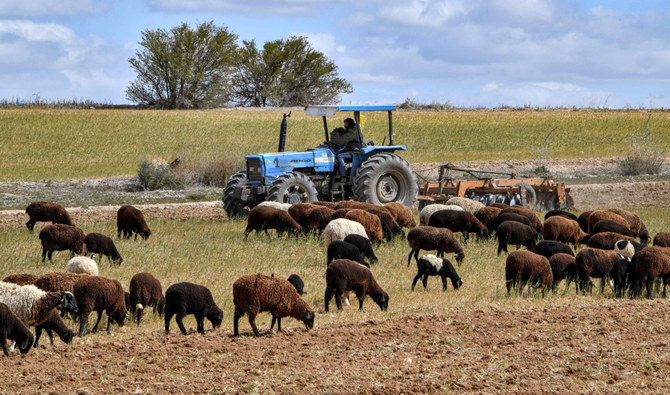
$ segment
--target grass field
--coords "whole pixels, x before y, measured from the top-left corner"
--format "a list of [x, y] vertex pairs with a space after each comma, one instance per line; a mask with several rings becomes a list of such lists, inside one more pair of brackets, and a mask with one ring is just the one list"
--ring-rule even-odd
[[[172, 159], [177, 156], [194, 158], [207, 157], [228, 160], [234, 168], [241, 168], [245, 154], [276, 151], [282, 111], [243, 110], [180, 111], [16, 109], [0, 111], [0, 181], [20, 180], [24, 181], [57, 179], [102, 177], [135, 174], [139, 159]], [[644, 127], [648, 113], [640, 111], [477, 111], [399, 111], [394, 114], [395, 143], [408, 146], [408, 152], [402, 154], [411, 162], [440, 162], [470, 160], [515, 159], [533, 159], [532, 149], [538, 149], [549, 130], [558, 127], [548, 142], [552, 159], [624, 156], [630, 141], [628, 134]], [[288, 121], [287, 150], [301, 150], [319, 145], [324, 138], [321, 119], [305, 116], [303, 111], [296, 111]], [[649, 127], [659, 147], [670, 145], [670, 112], [654, 112]], [[386, 134], [386, 114], [366, 114], [363, 126], [365, 138], [381, 144]], [[330, 118], [329, 129], [340, 126], [345, 114]]]
[[[99, 232], [113, 236], [125, 263], [121, 266], [111, 266], [105, 259], [100, 265], [100, 274], [106, 277], [117, 279], [127, 288], [131, 277], [140, 271], [148, 271], [160, 279], [165, 289], [171, 284], [182, 281], [200, 283], [210, 288], [215, 299], [224, 312], [223, 330], [230, 332], [232, 328], [232, 283], [241, 275], [259, 272], [285, 278], [295, 272], [305, 279], [308, 303], [317, 311], [316, 323], [322, 325], [339, 321], [358, 322], [362, 320], [440, 312], [447, 308], [476, 308], [494, 305], [506, 309], [524, 308], [531, 306], [598, 303], [599, 299], [612, 296], [609, 290], [602, 296], [597, 291], [591, 296], [575, 296], [574, 284], [567, 293], [563, 283], [557, 294], [545, 298], [521, 296], [507, 297], [504, 285], [504, 255], [496, 256], [496, 241], [470, 242], [464, 247], [466, 256], [463, 264], [456, 268], [465, 283], [459, 291], [453, 291], [450, 283], [448, 292], [442, 292], [440, 278], [430, 277], [426, 292], [419, 281], [415, 292], [410, 291], [411, 282], [416, 272], [415, 261], [407, 268], [408, 246], [406, 240], [397, 239], [390, 243], [384, 243], [375, 250], [381, 261], [371, 268], [380, 285], [390, 294], [389, 312], [383, 314], [369, 298], [364, 305], [364, 312], [359, 312], [354, 297], [352, 305], [339, 314], [332, 300], [330, 314], [323, 313], [323, 297], [325, 285], [326, 250], [320, 238], [281, 239], [251, 235], [246, 242], [242, 237], [245, 221], [164, 221], [151, 221], [152, 235], [147, 241], [116, 240], [115, 224], [106, 221], [82, 227], [85, 232]], [[32, 235], [24, 228], [1, 228], [0, 233], [0, 275], [23, 272], [40, 273], [63, 270], [69, 257], [69, 252], [54, 252], [54, 263], [41, 263], [41, 248], [38, 238], [38, 228]], [[652, 234], [670, 229], [670, 208], [632, 209], [641, 216]], [[163, 322], [148, 313], [146, 324], [140, 329], [131, 326], [121, 331], [112, 329], [121, 336], [133, 336], [140, 332], [162, 331]], [[269, 328], [269, 314], [262, 314], [257, 321], [261, 330]], [[293, 320], [286, 320], [287, 327], [302, 325]], [[243, 331], [251, 330], [244, 318], [242, 324]], [[189, 317], [186, 325], [195, 328], [195, 322]]]

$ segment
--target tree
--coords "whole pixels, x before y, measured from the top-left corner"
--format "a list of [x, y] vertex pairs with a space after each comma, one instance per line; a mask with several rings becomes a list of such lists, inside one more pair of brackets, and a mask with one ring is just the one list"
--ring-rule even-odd
[[137, 77], [126, 90], [127, 99], [136, 103], [155, 106], [161, 108], [198, 108], [203, 106], [226, 104], [229, 100], [229, 80], [231, 68], [238, 50], [236, 45], [237, 35], [231, 33], [224, 27], [216, 27], [212, 20], [192, 28], [185, 23], [167, 31], [162, 29], [142, 31], [141, 49], [136, 51], [135, 57], [129, 59], [130, 65], [137, 73]]
[[258, 50], [254, 41], [244, 41], [238, 55], [232, 80], [233, 89], [232, 98], [238, 105], [263, 106], [288, 106], [331, 103], [339, 101], [339, 94], [353, 92], [350, 82], [338, 77], [336, 64], [322, 53], [311, 48], [306, 37], [292, 37], [285, 40], [276, 40], [265, 43], [262, 52]]

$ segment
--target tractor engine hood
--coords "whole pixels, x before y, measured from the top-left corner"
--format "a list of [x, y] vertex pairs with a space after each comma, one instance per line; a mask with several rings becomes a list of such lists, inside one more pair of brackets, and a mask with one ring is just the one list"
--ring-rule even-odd
[[245, 156], [249, 183], [254, 184], [259, 183], [267, 185], [271, 184], [275, 178], [284, 173], [305, 168], [313, 169], [314, 172], [321, 173], [332, 172], [334, 168], [335, 156], [331, 150], [326, 148], [316, 148], [316, 149], [300, 152], [265, 153]]

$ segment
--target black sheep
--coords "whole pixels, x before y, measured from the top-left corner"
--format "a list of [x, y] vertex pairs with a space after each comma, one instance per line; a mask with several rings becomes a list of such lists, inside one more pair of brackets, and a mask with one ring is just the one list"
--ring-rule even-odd
[[359, 250], [362, 256], [363, 256], [369, 260], [371, 264], [377, 263], [378, 259], [374, 252], [372, 245], [369, 239], [360, 235], [356, 234], [350, 234], [345, 237], [343, 241], [356, 246]]
[[562, 216], [568, 219], [575, 220], [573, 221], [578, 221], [578, 217], [574, 214], [567, 211], [561, 210], [551, 210], [546, 213], [544, 218], [545, 220], [553, 216]]
[[496, 219], [496, 229], [501, 224], [506, 221], [515, 221], [532, 227], [531, 221], [526, 217], [520, 214], [515, 213], [511, 212], [506, 212], [498, 215]]
[[73, 293], [79, 307], [80, 319], [79, 337], [83, 337], [88, 323], [88, 317], [92, 311], [97, 311], [97, 320], [92, 332], [95, 332], [101, 319], [104, 310], [108, 318], [106, 330], [109, 334], [112, 321], [114, 321], [120, 326], [124, 326], [127, 310], [125, 304], [125, 298], [123, 288], [119, 281], [99, 276], [85, 276], [76, 282], [73, 288]]
[[441, 210], [432, 214], [429, 219], [428, 225], [439, 228], [446, 228], [450, 230], [454, 233], [461, 232], [464, 237], [464, 242], [467, 241], [471, 232], [476, 234], [478, 238], [483, 238], [488, 236], [488, 230], [474, 215], [466, 211], [445, 210]]
[[613, 281], [615, 295], [618, 299], [624, 297], [625, 292], [632, 284], [634, 273], [633, 275], [634, 266], [631, 259], [624, 257], [617, 260], [614, 264], [614, 266], [610, 272], [610, 276]]
[[541, 255], [549, 259], [554, 255], [558, 253], [564, 253], [569, 255], [574, 256], [574, 253], [571, 247], [564, 243], [558, 241], [550, 240], [542, 240], [534, 247], [533, 252], [539, 255]]
[[33, 336], [26, 326], [11, 310], [8, 306], [3, 303], [0, 303], [0, 346], [1, 344], [5, 356], [9, 356], [9, 352], [7, 344], [7, 339], [12, 340], [18, 344], [20, 353], [25, 354], [29, 351], [33, 344]]
[[84, 239], [84, 253], [85, 255], [90, 253], [99, 254], [99, 260], [101, 260], [103, 256], [107, 256], [109, 262], [120, 264], [123, 264], [123, 259], [119, 253], [112, 239], [105, 235], [98, 233], [88, 233]]
[[145, 240], [152, 234], [147, 224], [141, 211], [133, 206], [125, 205], [126, 206], [121, 206], [117, 212], [117, 237], [120, 238], [123, 231], [124, 238], [129, 239], [134, 232], [136, 241], [138, 234]]
[[[561, 252], [552, 255], [549, 259], [553, 277], [553, 282], [552, 289], [556, 292], [556, 287], [563, 279], [567, 279], [567, 286], [569, 287], [571, 282], [577, 282], [578, 278], [578, 271], [574, 255]], [[568, 248], [572, 254], [572, 250], [568, 247]]]
[[35, 202], [30, 204], [25, 211], [29, 216], [29, 220], [26, 224], [27, 228], [32, 231], [37, 221], [44, 222], [49, 222], [69, 225], [74, 226], [71, 218], [65, 207], [59, 204], [41, 201], [43, 202]]
[[54, 345], [53, 332], [56, 332], [60, 339], [67, 344], [71, 343], [74, 336], [74, 332], [66, 326], [57, 309], [52, 309], [49, 313], [47, 320], [41, 324], [37, 325], [35, 328], [35, 339], [33, 347], [37, 348], [39, 340], [41, 336], [42, 330], [46, 331], [52, 346]]
[[74, 226], [61, 224], [46, 225], [40, 232], [39, 237], [43, 248], [42, 255], [42, 263], [48, 255], [49, 261], [53, 261], [52, 254], [55, 251], [71, 250], [71, 259], [75, 254], [80, 254], [81, 253], [85, 236], [84, 232], [79, 228]]
[[622, 235], [631, 237], [633, 236], [629, 228], [625, 226], [611, 220], [601, 220], [596, 223], [591, 230], [591, 234], [594, 235], [599, 233], [610, 232], [617, 233]]
[[354, 245], [347, 242], [338, 240], [334, 240], [328, 245], [327, 250], [327, 267], [334, 259], [349, 259], [353, 261], [357, 262], [369, 268], [369, 265], [363, 258], [358, 248]]
[[162, 287], [159, 280], [149, 273], [145, 272], [141, 272], [134, 275], [131, 279], [129, 287], [130, 310], [137, 319], [137, 325], [140, 325], [145, 307], [150, 306], [154, 308], [154, 313], [158, 312], [160, 317], [164, 311], [165, 299], [162, 293]]
[[579, 274], [578, 290], [591, 292], [592, 284], [590, 277], [601, 278], [601, 282], [600, 291], [603, 292], [605, 283], [614, 267], [615, 263], [622, 257], [619, 254], [611, 250], [605, 250], [590, 248], [585, 248], [576, 255], [576, 262]]
[[434, 255], [427, 254], [422, 256], [417, 262], [417, 274], [413, 280], [411, 289], [414, 290], [416, 284], [421, 277], [425, 290], [427, 287], [427, 280], [429, 276], [440, 276], [443, 284], [443, 291], [447, 291], [447, 277], [451, 280], [454, 289], [459, 289], [463, 282], [450, 261], [444, 258], [439, 258]]
[[304, 292], [304, 283], [302, 279], [296, 274], [292, 274], [288, 277], [287, 281], [293, 285], [300, 296], [301, 296], [307, 292]]
[[382, 311], [386, 311], [388, 307], [389, 296], [379, 285], [369, 269], [353, 261], [346, 259], [340, 259], [332, 262], [328, 267], [326, 271], [326, 287], [324, 299], [325, 305], [325, 312], [329, 311], [329, 301], [335, 294], [335, 299], [338, 310], [342, 310], [342, 297], [345, 292], [350, 291], [354, 291], [359, 302], [359, 310], [362, 310], [365, 296], [369, 295]]
[[505, 221], [499, 225], [497, 230], [498, 246], [497, 254], [499, 255], [501, 251], [508, 253], [507, 246], [511, 244], [516, 246], [518, 250], [521, 244], [530, 250], [532, 250], [536, 244], [537, 233], [534, 229], [527, 225], [514, 221]]
[[197, 324], [197, 331], [202, 334], [205, 334], [204, 325], [204, 319], [207, 318], [212, 324], [214, 328], [220, 327], [223, 317], [223, 312], [214, 301], [210, 290], [204, 286], [188, 282], [182, 282], [171, 285], [166, 291], [165, 298], [165, 332], [169, 335], [169, 326], [173, 315], [176, 315], [176, 321], [182, 333], [187, 336], [187, 332], [183, 324], [182, 319], [187, 315], [194, 314]]

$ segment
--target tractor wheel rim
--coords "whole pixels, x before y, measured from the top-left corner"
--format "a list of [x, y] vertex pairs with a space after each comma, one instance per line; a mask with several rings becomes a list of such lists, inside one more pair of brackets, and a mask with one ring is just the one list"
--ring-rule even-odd
[[400, 185], [398, 181], [392, 174], [386, 174], [379, 178], [377, 185], [377, 194], [380, 201], [384, 203], [396, 201], [401, 192]]

